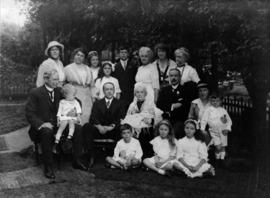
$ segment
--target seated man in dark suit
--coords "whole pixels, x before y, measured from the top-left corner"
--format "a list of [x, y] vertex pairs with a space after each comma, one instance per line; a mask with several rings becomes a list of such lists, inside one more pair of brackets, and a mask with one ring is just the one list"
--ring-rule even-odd
[[124, 112], [121, 104], [118, 99], [113, 97], [115, 90], [114, 84], [109, 82], [104, 84], [103, 89], [105, 97], [103, 99], [95, 101], [93, 105], [92, 112], [90, 118], [89, 123], [86, 123], [83, 127], [83, 132], [85, 136], [86, 144], [88, 150], [88, 154], [91, 156], [89, 166], [90, 168], [94, 162], [93, 139], [112, 139], [116, 141], [120, 139], [120, 133], [119, 129], [120, 125], [120, 121], [124, 116]]
[[115, 65], [115, 69], [112, 75], [113, 76], [118, 80], [121, 91], [121, 95], [120, 99], [121, 103], [124, 105], [124, 109], [126, 112], [130, 104], [133, 100], [133, 93], [135, 81], [135, 77], [137, 72], [138, 66], [133, 63], [132, 62], [129, 58], [128, 48], [123, 46], [119, 48], [119, 53], [120, 61]]
[[173, 125], [176, 138], [184, 137], [184, 133], [183, 129], [184, 125], [183, 124], [187, 118], [188, 113], [189, 109], [189, 104], [190, 102], [188, 98], [186, 92], [187, 94], [186, 88], [180, 84], [181, 75], [179, 70], [174, 68], [169, 71], [169, 73], [170, 85], [162, 88], [159, 94], [158, 100], [157, 103], [157, 107], [164, 111], [165, 114], [164, 117], [169, 119], [172, 123]]
[[[54, 135], [57, 130], [57, 113], [60, 99], [63, 98], [59, 88], [57, 87], [59, 82], [59, 76], [56, 70], [52, 70], [44, 72], [44, 77], [45, 85], [34, 89], [30, 94], [28, 100], [26, 104], [26, 117], [31, 126], [29, 132], [30, 137], [32, 141], [36, 142], [40, 142], [42, 150], [42, 154], [44, 165], [44, 173], [47, 178], [54, 179], [55, 175], [53, 169], [53, 154], [52, 150], [54, 143]], [[83, 139], [80, 125], [75, 125], [75, 132], [73, 136], [73, 140], [74, 160], [73, 164], [74, 168], [78, 168], [86, 171], [86, 167], [82, 163], [80, 159], [82, 154], [82, 143]]]

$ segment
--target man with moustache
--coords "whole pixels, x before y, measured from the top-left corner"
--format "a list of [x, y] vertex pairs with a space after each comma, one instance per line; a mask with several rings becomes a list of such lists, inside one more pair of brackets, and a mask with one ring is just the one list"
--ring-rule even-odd
[[[55, 179], [55, 175], [53, 167], [53, 150], [54, 136], [57, 130], [57, 111], [59, 106], [59, 102], [63, 97], [60, 88], [58, 87], [59, 83], [59, 75], [57, 70], [50, 70], [44, 72], [43, 77], [45, 84], [35, 89], [30, 92], [28, 100], [26, 104], [25, 114], [30, 126], [29, 134], [30, 138], [33, 142], [40, 143], [41, 147], [44, 166], [44, 173], [45, 177], [51, 179]], [[83, 139], [81, 126], [75, 124], [75, 130], [71, 144], [73, 148], [73, 166], [75, 169], [88, 170], [82, 162], [83, 146], [82, 148]], [[70, 115], [74, 113], [69, 112]]]
[[164, 117], [169, 119], [173, 125], [174, 130], [176, 138], [180, 138], [184, 136], [183, 125], [184, 122], [187, 118], [188, 113], [190, 106], [190, 101], [187, 96], [186, 92], [187, 92], [186, 88], [180, 84], [181, 75], [180, 71], [176, 68], [172, 68], [171, 70], [170, 68], [169, 75], [170, 85], [167, 86], [162, 88], [159, 95], [157, 103], [157, 107], [164, 111], [165, 112]]

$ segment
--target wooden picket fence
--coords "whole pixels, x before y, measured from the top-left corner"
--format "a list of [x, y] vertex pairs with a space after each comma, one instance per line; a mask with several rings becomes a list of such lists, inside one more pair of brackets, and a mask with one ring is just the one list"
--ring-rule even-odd
[[6, 80], [1, 79], [0, 82], [0, 99], [3, 100], [10, 100], [27, 98], [29, 92], [33, 87], [34, 89], [34, 81], [30, 79], [31, 80], [24, 78], [26, 79], [13, 79], [12, 82], [9, 80], [4, 79]]
[[[241, 117], [241, 116], [245, 111], [250, 110], [253, 108], [252, 100], [248, 97], [244, 96], [225, 96], [222, 101], [223, 107], [227, 110], [229, 114], [235, 117]], [[270, 109], [268, 106], [266, 109], [266, 113], [265, 117], [266, 121], [270, 122]]]
[[241, 116], [244, 111], [253, 107], [251, 99], [248, 97], [231, 96], [227, 96], [223, 98], [222, 102], [223, 106], [228, 112], [229, 113], [236, 116]]

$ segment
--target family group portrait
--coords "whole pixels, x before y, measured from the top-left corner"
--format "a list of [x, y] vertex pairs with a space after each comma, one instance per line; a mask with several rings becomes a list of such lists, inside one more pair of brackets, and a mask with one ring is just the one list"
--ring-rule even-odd
[[72, 0], [0, 0], [0, 119], [0, 197], [20, 198], [87, 197], [131, 197], [176, 197], [206, 197], [266, 198], [270, 196], [270, 9], [270, 1], [266, 0]]

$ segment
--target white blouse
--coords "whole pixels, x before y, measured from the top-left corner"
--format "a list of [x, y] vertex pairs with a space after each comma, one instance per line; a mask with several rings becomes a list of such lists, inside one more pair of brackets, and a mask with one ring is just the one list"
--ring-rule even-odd
[[159, 77], [158, 72], [155, 65], [151, 63], [150, 64], [143, 66], [141, 66], [139, 67], [135, 78], [136, 82], [141, 82], [148, 85], [151, 85], [153, 89], [159, 89]]
[[189, 138], [185, 137], [177, 141], [177, 159], [182, 158], [187, 164], [195, 166], [196, 165], [201, 161], [199, 160], [205, 159], [207, 162], [208, 158], [207, 148], [205, 144], [205, 143], [199, 141], [194, 138]]
[[92, 72], [92, 76], [94, 81], [98, 78], [99, 69], [101, 69], [99, 67], [93, 68], [95, 67], [90, 67], [90, 71]]
[[[163, 69], [162, 70], [159, 66], [159, 68], [162, 74], [164, 74], [164, 75], [165, 77], [166, 78], [162, 80], [164, 80], [169, 83], [170, 83], [169, 78], [169, 73], [170, 69], [176, 68], [177, 66], [177, 65], [173, 60], [169, 59], [168, 62], [169, 60], [169, 64], [168, 64], [169, 66], [167, 70], [167, 72], [166, 69], [167, 68], [167, 64], [166, 67]], [[158, 70], [158, 63], [157, 65], [158, 61], [159, 60], [156, 60], [152, 63], [156, 66], [157, 72]], [[166, 71], [166, 72], [166, 74], [163, 73], [165, 72]], [[163, 79], [163, 76], [161, 76], [162, 77]]]
[[59, 76], [59, 81], [61, 82], [65, 81], [65, 77], [64, 68], [62, 62], [59, 60], [54, 60], [50, 58], [46, 59], [48, 60], [43, 61], [41, 65], [39, 66], [37, 78], [36, 82], [36, 86], [39, 87], [44, 85], [44, 80], [43, 76], [46, 71], [48, 71], [53, 70], [53, 69], [57, 71]]
[[198, 119], [199, 123], [200, 121], [202, 117], [202, 116], [207, 108], [210, 107], [210, 102], [208, 102], [205, 104], [204, 105], [200, 98], [198, 98], [194, 100], [193, 99], [192, 104], [198, 105], [197, 106], [199, 110]]
[[126, 155], [126, 157], [133, 157], [139, 160], [141, 160], [143, 153], [140, 143], [137, 139], [133, 138], [130, 139], [132, 140], [128, 143], [127, 143], [122, 139], [118, 141], [114, 150], [114, 154], [113, 158], [116, 162], [117, 161], [121, 160], [120, 153], [124, 151]]
[[182, 85], [187, 82], [192, 81], [196, 83], [197, 83], [201, 80], [200, 79], [196, 70], [196, 69], [186, 63], [185, 64], [185, 65], [181, 67], [178, 67], [178, 68], [182, 75], [181, 79], [181, 83]]
[[75, 63], [73, 63], [68, 65], [67, 65], [64, 70], [65, 71], [66, 79], [68, 82], [75, 83], [79, 85], [86, 86], [84, 85], [92, 86], [93, 84], [93, 79], [92, 74], [89, 67], [87, 65], [81, 64], [79, 65]]

